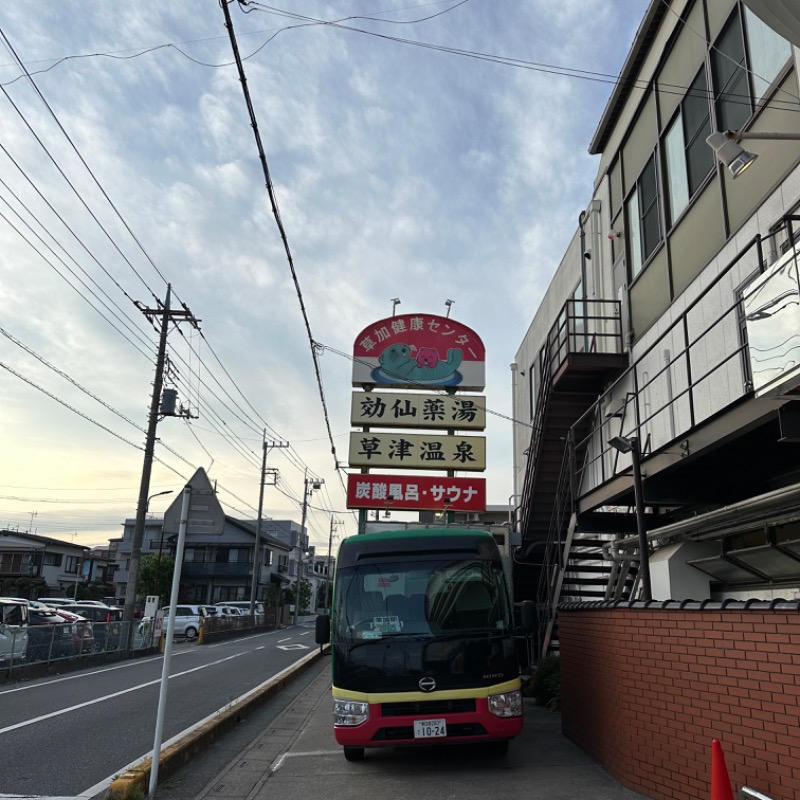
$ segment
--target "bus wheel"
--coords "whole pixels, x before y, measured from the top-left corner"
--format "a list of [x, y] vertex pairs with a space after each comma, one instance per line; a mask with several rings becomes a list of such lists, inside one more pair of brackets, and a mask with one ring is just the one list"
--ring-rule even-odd
[[363, 760], [365, 751], [363, 747], [358, 747], [347, 746], [343, 747], [345, 759], [349, 761], [354, 762]]

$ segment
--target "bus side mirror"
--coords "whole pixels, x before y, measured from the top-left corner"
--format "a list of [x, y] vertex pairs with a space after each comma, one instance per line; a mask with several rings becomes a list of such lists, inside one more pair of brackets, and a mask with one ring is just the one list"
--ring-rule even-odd
[[530, 600], [522, 600], [520, 612], [522, 628], [525, 633], [531, 633], [535, 631], [536, 627], [536, 605], [534, 601]]
[[330, 639], [330, 615], [317, 615], [315, 622], [315, 643], [322, 645], [329, 643]]

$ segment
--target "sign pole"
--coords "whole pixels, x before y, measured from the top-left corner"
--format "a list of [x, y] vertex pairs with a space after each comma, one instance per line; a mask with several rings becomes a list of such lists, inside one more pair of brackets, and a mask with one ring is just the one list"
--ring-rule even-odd
[[160, 751], [162, 742], [164, 719], [173, 642], [174, 626], [184, 549], [191, 492], [191, 486], [187, 485], [183, 491], [179, 530], [171, 592], [171, 596], [168, 619], [157, 715], [148, 797], [153, 800], [157, 786]]

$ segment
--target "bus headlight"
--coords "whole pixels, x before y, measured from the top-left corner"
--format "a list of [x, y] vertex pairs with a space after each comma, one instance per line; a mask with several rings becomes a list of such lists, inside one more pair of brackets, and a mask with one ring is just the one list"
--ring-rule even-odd
[[333, 708], [334, 724], [342, 726], [355, 726], [364, 723], [369, 718], [369, 707], [368, 703], [364, 702], [338, 698], [334, 698]]
[[488, 696], [488, 706], [490, 713], [498, 717], [503, 718], [517, 717], [522, 715], [522, 694], [520, 689]]

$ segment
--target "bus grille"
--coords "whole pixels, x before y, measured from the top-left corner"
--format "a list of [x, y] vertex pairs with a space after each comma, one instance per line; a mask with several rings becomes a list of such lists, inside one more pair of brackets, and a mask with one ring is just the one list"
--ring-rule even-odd
[[382, 704], [382, 717], [431, 715], [438, 716], [446, 714], [475, 712], [476, 708], [475, 699], [459, 699], [386, 703]]

